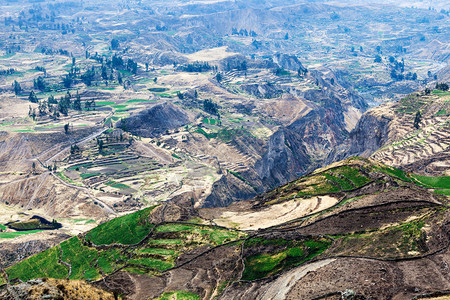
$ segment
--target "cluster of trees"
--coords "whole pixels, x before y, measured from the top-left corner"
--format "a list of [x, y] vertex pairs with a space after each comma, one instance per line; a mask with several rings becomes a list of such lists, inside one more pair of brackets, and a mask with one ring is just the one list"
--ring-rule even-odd
[[61, 79], [66, 88], [70, 88], [76, 80], [79, 73], [79, 78], [85, 85], [90, 86], [97, 80], [104, 80], [107, 86], [109, 81], [117, 80], [120, 85], [124, 82], [120, 72], [114, 72], [122, 70], [128, 71], [132, 74], [137, 74], [138, 64], [132, 59], [124, 60], [121, 56], [115, 55], [110, 59], [106, 58], [105, 56], [101, 56], [96, 53], [92, 56], [86, 51], [86, 56], [102, 64], [100, 67], [91, 66], [91, 67], [87, 69], [81, 74], [79, 68], [75, 67], [75, 57], [72, 61], [72, 67], [69, 73]]
[[8, 68], [10, 69], [0, 70], [0, 76], [4, 76], [13, 74], [15, 71], [15, 69], [13, 68]]
[[239, 71], [247, 71], [248, 67], [247, 66], [247, 61], [245, 60], [241, 60], [237, 61], [232, 61], [231, 64], [228, 60], [225, 67], [226, 71], [236, 70]]
[[210, 113], [210, 114], [219, 116], [219, 114], [218, 105], [211, 100], [209, 99], [205, 99], [203, 102], [203, 110], [206, 112]]
[[[409, 80], [417, 80], [418, 78], [417, 73], [407, 72], [409, 73], [404, 74], [405, 70], [405, 62], [403, 57], [401, 61], [397, 61], [393, 56], [389, 56], [389, 66], [391, 70], [390, 75], [391, 78], [396, 81]], [[382, 58], [378, 53], [375, 57], [375, 58], [374, 62], [378, 63], [382, 63]], [[381, 53], [381, 48], [378, 48], [379, 46], [377, 48], [377, 52]]]
[[[24, 28], [27, 32], [29, 26], [38, 28], [40, 30], [61, 30], [63, 35], [69, 32], [75, 33], [75, 24], [63, 23], [64, 22], [58, 23], [55, 22], [56, 16], [55, 12], [44, 13], [41, 7], [37, 6], [29, 9], [28, 11], [22, 10], [16, 20], [11, 17], [4, 17], [4, 22], [5, 26], [13, 26], [17, 25], [21, 28]], [[70, 2], [75, 5], [75, 2]]]
[[256, 37], [257, 35], [257, 33], [256, 32], [252, 30], [242, 29], [238, 30], [238, 29], [233, 27], [232, 30], [232, 35], [247, 36]]
[[177, 69], [186, 72], [206, 72], [212, 70], [217, 70], [217, 66], [212, 66], [207, 62], [197, 62], [199, 61], [189, 64], [180, 65]]
[[[83, 105], [81, 100], [81, 96], [77, 93], [74, 98], [68, 90], [66, 95], [58, 100], [52, 95], [49, 96], [47, 100], [41, 100], [40, 102], [33, 90], [31, 91], [28, 98], [30, 102], [34, 103], [38, 103], [38, 112], [30, 107], [29, 116], [35, 119], [37, 115], [42, 116], [48, 115], [53, 118], [58, 118], [61, 114], [68, 115], [70, 108], [76, 111], [80, 111], [83, 109]], [[84, 103], [84, 107], [86, 110], [95, 109], [95, 100], [86, 100]]]
[[436, 83], [436, 89], [443, 91], [448, 91], [449, 89], [449, 85], [446, 83]]
[[18, 95], [22, 90], [22, 89], [19, 83], [15, 80], [13, 84], [12, 85], [15, 95]]
[[42, 66], [36, 66], [35, 69], [37, 71], [43, 72], [44, 73], [44, 77], [47, 73], [46, 68]]
[[111, 42], [111, 48], [112, 50], [116, 50], [120, 48], [120, 42], [116, 39], [112, 39]]
[[42, 92], [46, 90], [46, 82], [45, 82], [43, 77], [39, 76], [38, 78], [33, 80], [33, 84], [34, 88], [40, 90]]
[[166, 31], [169, 29], [164, 25], [158, 25], [160, 24], [156, 25], [155, 29], [157, 30], [155, 31]]
[[51, 55], [57, 54], [67, 56], [72, 56], [72, 52], [71, 54], [69, 51], [61, 49], [56, 50], [44, 47], [44, 48], [41, 49], [41, 52], [42, 54]]

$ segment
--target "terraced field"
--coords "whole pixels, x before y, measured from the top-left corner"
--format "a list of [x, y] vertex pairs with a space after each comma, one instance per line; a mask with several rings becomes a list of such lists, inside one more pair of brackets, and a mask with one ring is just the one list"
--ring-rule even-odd
[[[434, 90], [432, 95], [419, 95], [413, 94], [397, 103], [388, 107], [394, 111], [393, 115], [386, 114], [387, 118], [393, 119], [388, 126], [388, 130], [389, 134], [386, 141], [382, 147], [372, 154], [372, 157], [377, 160], [393, 166], [403, 166], [411, 169], [411, 167], [426, 161], [430, 161], [428, 168], [432, 171], [433, 170], [444, 172], [449, 164], [445, 159], [438, 158], [442, 154], [447, 153], [450, 146], [450, 93], [442, 92], [438, 90]], [[415, 128], [413, 123], [417, 112], [420, 112], [421, 118], [418, 128]], [[386, 113], [386, 108], [381, 107], [373, 112], [374, 115]], [[436, 161], [431, 161], [435, 157]]]
[[[139, 300], [144, 296], [164, 300], [175, 295], [192, 299], [207, 298], [214, 295], [222, 299], [246, 297], [247, 293], [262, 295], [273, 292], [286, 274], [291, 274], [292, 285], [279, 287], [277, 293], [292, 295], [298, 293], [296, 285], [308, 279], [307, 270], [318, 276], [316, 280], [325, 280], [322, 274], [314, 267], [318, 264], [330, 271], [337, 267], [342, 273], [351, 262], [357, 265], [365, 260], [384, 267], [386, 275], [402, 272], [413, 278], [423, 271], [417, 264], [438, 260], [449, 252], [450, 238], [448, 234], [448, 198], [433, 192], [431, 188], [447, 187], [449, 178], [432, 178], [415, 175], [369, 160], [354, 157], [319, 170], [253, 200], [234, 204], [226, 210], [239, 214], [251, 212], [262, 217], [266, 208], [298, 201], [307, 201], [315, 197], [336, 198], [335, 204], [313, 212], [301, 211], [284, 219], [275, 217], [278, 222], [269, 227], [263, 226], [258, 230], [237, 230], [238, 225], [217, 226], [226, 209], [194, 209], [189, 199], [182, 199], [153, 207], [106, 222], [83, 235], [75, 237], [6, 269], [4, 280], [27, 280], [40, 277], [80, 279], [91, 280], [95, 285]], [[360, 289], [363, 280], [379, 269], [357, 267], [354, 282], [346, 285], [364, 295], [379, 290], [379, 286]], [[414, 285], [433, 291], [444, 291], [448, 284], [443, 281], [432, 288], [419, 280], [414, 280]], [[317, 296], [324, 295], [323, 289], [315, 289], [312, 281], [303, 286], [301, 295], [310, 292]], [[405, 278], [387, 282], [383, 294], [390, 298], [397, 290], [387, 288], [389, 284], [405, 285]], [[440, 267], [427, 270], [427, 276], [442, 277], [446, 270]], [[334, 282], [336, 288], [341, 288], [340, 276], [326, 278], [326, 282]], [[46, 267], [34, 269], [37, 263]], [[418, 295], [412, 291], [407, 295]]]

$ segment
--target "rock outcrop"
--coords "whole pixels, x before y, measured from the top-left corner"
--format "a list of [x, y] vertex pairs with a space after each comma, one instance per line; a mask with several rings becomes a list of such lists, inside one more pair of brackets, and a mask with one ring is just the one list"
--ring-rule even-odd
[[156, 137], [162, 134], [167, 130], [173, 130], [189, 123], [189, 116], [184, 110], [169, 102], [165, 102], [156, 105], [135, 115], [129, 117], [120, 121], [117, 126], [136, 135], [144, 137]]

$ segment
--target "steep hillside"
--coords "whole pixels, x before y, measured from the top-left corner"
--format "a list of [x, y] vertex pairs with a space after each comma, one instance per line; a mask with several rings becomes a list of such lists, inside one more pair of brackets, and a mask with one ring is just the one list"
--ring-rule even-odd
[[388, 165], [402, 168], [409, 171], [416, 171], [422, 174], [441, 175], [447, 174], [450, 166], [450, 95], [449, 91], [434, 90], [427, 93], [414, 93], [397, 102], [392, 102], [373, 109], [364, 114], [354, 130], [350, 134], [350, 139], [342, 152], [338, 156], [360, 155], [369, 156]]
[[[3, 291], [3, 296], [11, 295], [11, 283], [45, 277], [59, 279], [88, 280], [97, 286], [132, 299], [190, 296], [194, 299], [256, 299], [314, 299], [324, 297], [337, 299], [346, 293], [353, 293], [361, 299], [373, 298], [382, 299], [408, 299], [418, 295], [450, 291], [445, 262], [448, 258], [450, 238], [448, 234], [448, 198], [439, 194], [440, 187], [424, 187], [426, 182], [432, 182], [436, 178], [415, 175], [369, 160], [354, 157], [318, 170], [249, 201], [243, 201], [221, 209], [195, 209], [190, 198], [186, 197], [109, 221], [84, 234], [70, 239], [56, 246], [5, 269], [3, 280], [9, 288]], [[15, 285], [20, 290], [30, 285]]]

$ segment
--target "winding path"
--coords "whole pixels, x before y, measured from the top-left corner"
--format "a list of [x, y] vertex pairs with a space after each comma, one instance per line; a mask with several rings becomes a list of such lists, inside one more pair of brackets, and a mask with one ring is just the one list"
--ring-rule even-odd
[[51, 171], [51, 175], [58, 180], [63, 184], [68, 187], [73, 188], [84, 191], [84, 192], [88, 194], [89, 197], [100, 204], [101, 204], [101, 207], [107, 212], [111, 214], [117, 215], [117, 214], [112, 208], [102, 201], [92, 195], [89, 189], [85, 187], [82, 187], [70, 184], [66, 182], [60, 178], [52, 172]]

